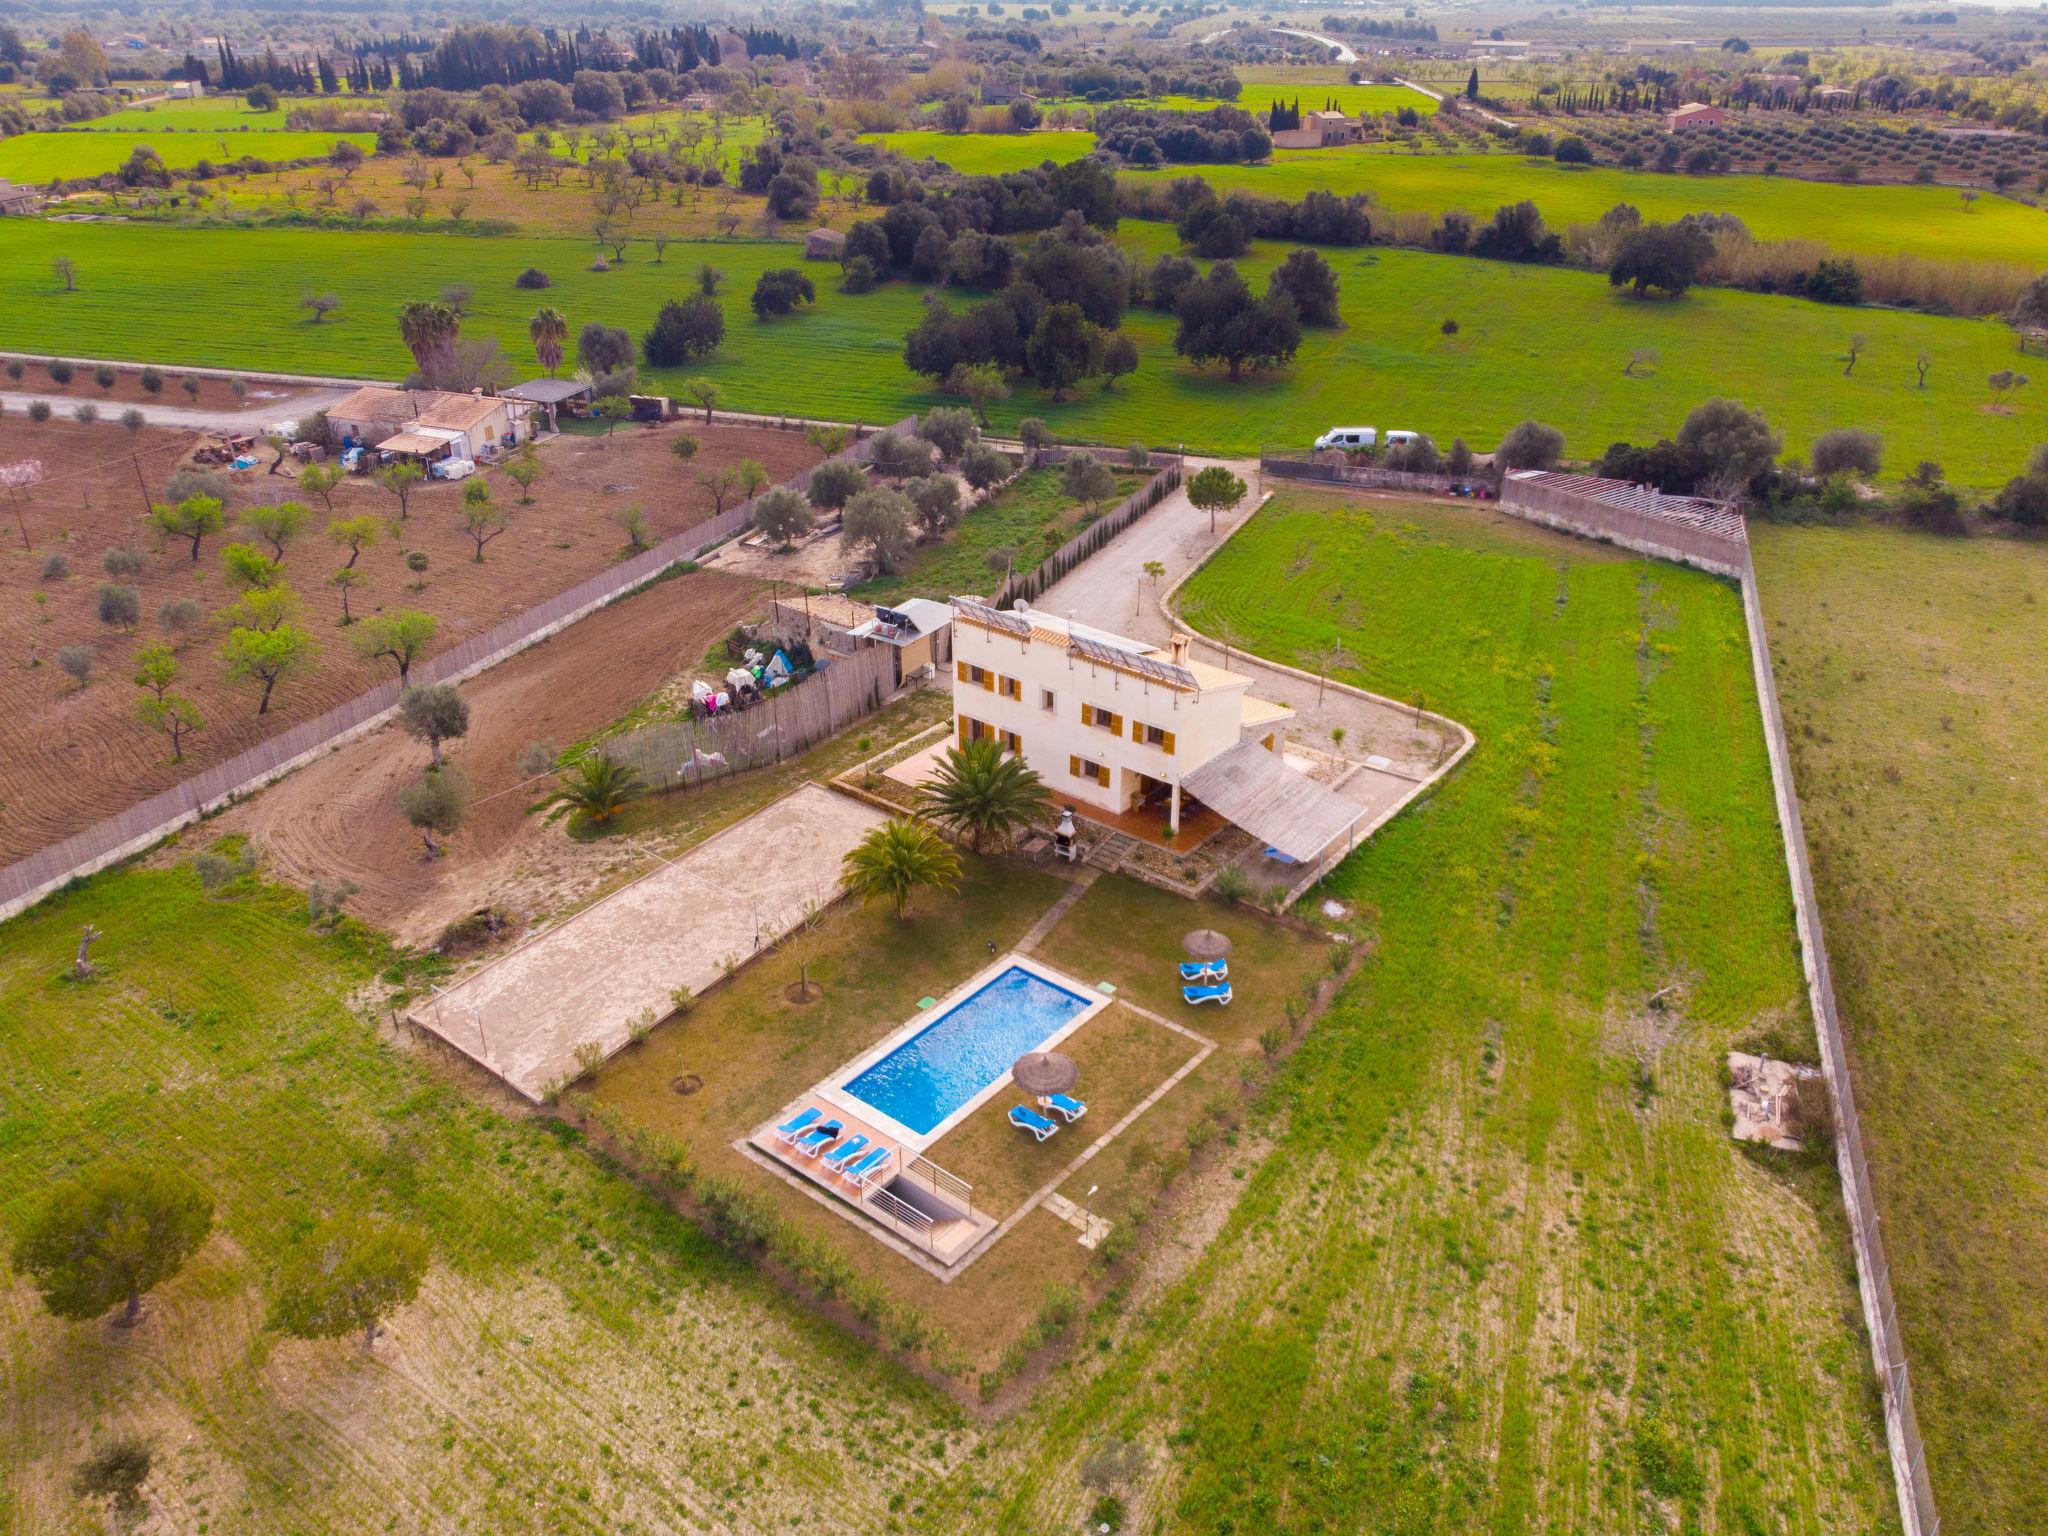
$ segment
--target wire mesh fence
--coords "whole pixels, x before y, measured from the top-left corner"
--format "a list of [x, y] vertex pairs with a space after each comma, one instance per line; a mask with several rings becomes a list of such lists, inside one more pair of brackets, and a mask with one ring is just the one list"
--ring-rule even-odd
[[[67, 882], [130, 856], [205, 813], [270, 782], [309, 759], [381, 723], [396, 708], [401, 690], [395, 682], [383, 684], [87, 829], [0, 870], [0, 920], [15, 914]], [[751, 524], [753, 499], [668, 539], [416, 666], [413, 681], [422, 684], [456, 681], [478, 673], [706, 552]], [[858, 463], [868, 458], [873, 439], [864, 437], [835, 455]], [[812, 470], [784, 482], [790, 489], [807, 490]]]

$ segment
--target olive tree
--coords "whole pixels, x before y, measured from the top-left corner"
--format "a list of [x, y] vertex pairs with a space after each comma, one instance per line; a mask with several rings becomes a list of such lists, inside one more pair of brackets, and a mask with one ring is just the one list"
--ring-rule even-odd
[[97, 1318], [120, 1305], [122, 1326], [132, 1326], [140, 1317], [142, 1296], [177, 1273], [203, 1242], [211, 1229], [214, 1207], [212, 1195], [180, 1168], [115, 1165], [96, 1168], [57, 1185], [46, 1197], [22, 1230], [12, 1254], [15, 1267], [32, 1281], [52, 1314], [77, 1321]]
[[431, 1256], [425, 1235], [401, 1223], [364, 1217], [341, 1217], [321, 1223], [296, 1245], [276, 1276], [268, 1318], [271, 1328], [300, 1339], [336, 1338], [360, 1331], [365, 1351], [372, 1350], [380, 1322], [416, 1297]]
[[440, 683], [406, 688], [400, 696], [399, 722], [405, 734], [430, 746], [432, 767], [439, 768], [443, 765], [443, 743], [466, 736], [470, 719], [469, 705], [452, 683]]

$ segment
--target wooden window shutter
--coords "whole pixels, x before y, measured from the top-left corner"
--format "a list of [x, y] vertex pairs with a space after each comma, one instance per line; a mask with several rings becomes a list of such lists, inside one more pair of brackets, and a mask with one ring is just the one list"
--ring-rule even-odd
[[959, 682], [969, 682], [969, 666], [964, 660], [957, 660], [956, 665], [956, 677]]
[[993, 692], [995, 684], [995, 673], [984, 668], [981, 673], [981, 685], [985, 691]]
[[1081, 722], [1085, 725], [1092, 725], [1094, 721], [1094, 708], [1091, 704], [1084, 702], [1081, 706]]
[[1175, 751], [1175, 735], [1171, 732], [1164, 732], [1163, 737], [1162, 748], [1166, 754], [1173, 755]]
[[1069, 763], [1069, 772], [1071, 777], [1081, 777], [1081, 761], [1078, 756], [1070, 754]]
[[1131, 727], [1130, 732], [1131, 739], [1135, 742], [1142, 741], [1144, 727], [1134, 716], [1130, 723]]

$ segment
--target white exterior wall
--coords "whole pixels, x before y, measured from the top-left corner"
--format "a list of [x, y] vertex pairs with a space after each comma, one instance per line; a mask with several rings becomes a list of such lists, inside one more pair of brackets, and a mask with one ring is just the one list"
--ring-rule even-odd
[[[1140, 789], [1139, 773], [1172, 784], [1239, 740], [1243, 697], [1249, 680], [1189, 694], [1076, 656], [1062, 646], [993, 633], [977, 624], [956, 621], [953, 632], [955, 740], [965, 739], [967, 719], [1015, 735], [1026, 763], [1041, 776], [1054, 798], [1113, 812], [1127, 810]], [[1173, 752], [1131, 737], [1133, 722], [1172, 733]], [[1084, 703], [1122, 718], [1118, 732], [1082, 722]], [[1109, 785], [1072, 773], [1072, 757], [1103, 764], [1109, 771]], [[977, 666], [996, 676], [993, 689], [960, 679], [961, 668]], [[1021, 697], [1007, 697], [1000, 679], [1016, 679]], [[1043, 693], [1052, 692], [1053, 707], [1045, 708]]]

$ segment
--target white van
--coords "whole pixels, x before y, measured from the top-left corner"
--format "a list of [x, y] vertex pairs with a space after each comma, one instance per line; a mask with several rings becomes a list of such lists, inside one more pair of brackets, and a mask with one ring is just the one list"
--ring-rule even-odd
[[1372, 427], [1334, 427], [1314, 441], [1315, 451], [1334, 449], [1353, 451], [1370, 449], [1375, 446], [1377, 439], [1376, 429]]
[[1420, 439], [1421, 434], [1413, 431], [1403, 430], [1389, 430], [1386, 436], [1386, 444], [1390, 447], [1414, 443]]

